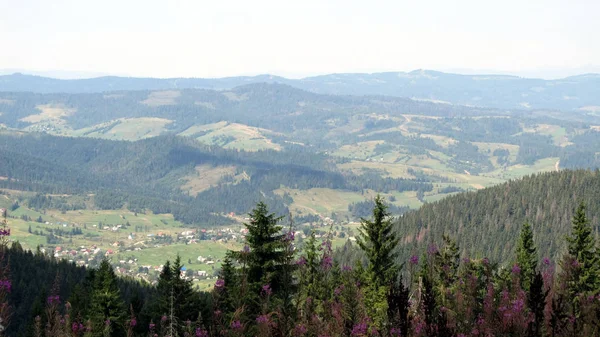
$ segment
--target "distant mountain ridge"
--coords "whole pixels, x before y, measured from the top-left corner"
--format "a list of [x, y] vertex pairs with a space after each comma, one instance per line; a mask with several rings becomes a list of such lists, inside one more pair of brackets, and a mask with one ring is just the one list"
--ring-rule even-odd
[[262, 75], [218, 78], [142, 78], [109, 76], [86, 79], [63, 80], [31, 75], [17, 74], [0, 76], [0, 91], [9, 92], [68, 93], [95, 93], [113, 91], [142, 90], [197, 89], [228, 90], [241, 85], [257, 83], [280, 83], [316, 93], [342, 95], [380, 95], [404, 97], [463, 105], [508, 109], [545, 109], [562, 110], [587, 109], [596, 110], [600, 108], [600, 74], [585, 74], [553, 80], [534, 79], [507, 75], [464, 75], [425, 70], [416, 70], [409, 72], [359, 73], [331, 74], [297, 79], [292, 79], [266, 74]]

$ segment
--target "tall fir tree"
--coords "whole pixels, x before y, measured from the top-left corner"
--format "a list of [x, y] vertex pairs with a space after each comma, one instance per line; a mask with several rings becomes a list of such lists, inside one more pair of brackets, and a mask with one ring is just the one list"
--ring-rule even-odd
[[525, 222], [522, 228], [516, 250], [516, 262], [520, 269], [520, 278], [522, 287], [527, 291], [530, 287], [536, 273], [538, 260], [537, 251], [534, 241], [532, 227], [528, 222]]
[[600, 263], [595, 241], [589, 221], [586, 215], [586, 207], [582, 202], [576, 211], [572, 221], [572, 231], [571, 235], [567, 237], [568, 247], [568, 253], [570, 257], [574, 262], [570, 262], [576, 265], [571, 276], [573, 278], [568, 282], [570, 289], [571, 295], [576, 296], [580, 294], [586, 294], [600, 289]]
[[375, 199], [375, 203], [372, 220], [365, 219], [361, 219], [360, 232], [356, 242], [365, 253], [368, 260], [368, 272], [374, 285], [379, 286], [390, 286], [397, 276], [399, 268], [395, 262], [397, 256], [396, 247], [399, 241], [394, 231], [392, 220], [382, 197], [378, 194]]
[[232, 253], [230, 250], [224, 259], [218, 276], [222, 283], [219, 283], [215, 288], [218, 292], [218, 307], [228, 319], [230, 318], [239, 304], [239, 276], [233, 264]]
[[382, 197], [378, 194], [375, 199], [372, 220], [362, 218], [357, 241], [360, 248], [364, 251], [368, 261], [366, 275], [369, 281], [369, 285], [365, 292], [365, 302], [367, 306], [367, 312], [377, 326], [382, 328], [387, 318], [387, 299], [389, 288], [396, 280], [398, 275], [399, 267], [395, 262], [397, 256], [396, 247], [399, 241], [394, 232], [392, 220]]
[[162, 317], [166, 317], [170, 328], [174, 326], [179, 335], [183, 333], [182, 326], [182, 322], [196, 319], [200, 311], [198, 295], [193, 289], [191, 281], [187, 280], [182, 275], [182, 266], [179, 254], [173, 263], [167, 261], [163, 267], [157, 286], [157, 295], [152, 305], [151, 314], [152, 318], [158, 320]]
[[90, 319], [95, 327], [92, 330], [94, 336], [102, 336], [107, 333], [112, 336], [122, 336], [125, 334], [124, 323], [126, 316], [125, 306], [117, 283], [117, 278], [109, 261], [104, 258], [95, 274], [91, 296], [90, 311]]
[[245, 301], [251, 315], [258, 313], [257, 306], [259, 298], [264, 291], [263, 287], [268, 287], [270, 295], [272, 299], [280, 299], [281, 292], [285, 278], [284, 275], [284, 266], [287, 256], [285, 236], [282, 232], [282, 227], [278, 224], [282, 217], [278, 217], [273, 213], [269, 213], [267, 206], [264, 202], [259, 202], [255, 208], [250, 214], [250, 222], [245, 224], [248, 231], [246, 236], [247, 252], [238, 252], [238, 255], [244, 254], [244, 260], [247, 264], [246, 273], [246, 279], [248, 290]]

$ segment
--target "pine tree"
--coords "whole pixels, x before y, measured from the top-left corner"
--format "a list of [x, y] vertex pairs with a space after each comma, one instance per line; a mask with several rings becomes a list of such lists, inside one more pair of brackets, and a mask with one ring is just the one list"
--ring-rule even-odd
[[108, 260], [104, 258], [95, 274], [90, 306], [90, 318], [94, 325], [93, 334], [96, 336], [102, 336], [104, 331], [109, 330], [113, 336], [122, 336], [124, 332], [123, 324], [126, 317], [125, 305], [124, 305], [117, 282], [117, 278]]
[[357, 242], [360, 247], [365, 253], [369, 262], [368, 267], [368, 272], [374, 285], [379, 287], [388, 286], [394, 281], [398, 271], [398, 267], [394, 261], [397, 256], [396, 247], [399, 241], [394, 232], [392, 220], [382, 197], [379, 194], [375, 199], [375, 206], [373, 210], [373, 220], [361, 219], [361, 225]]
[[567, 237], [568, 247], [568, 254], [577, 266], [574, 270], [569, 283], [571, 295], [574, 296], [598, 290], [600, 285], [600, 263], [595, 240], [593, 236], [592, 229], [587, 218], [585, 210], [585, 206], [582, 202], [577, 209], [572, 221], [572, 231], [571, 235]]
[[537, 250], [533, 238], [533, 232], [531, 226], [528, 222], [524, 223], [516, 249], [516, 261], [520, 269], [520, 274], [521, 284], [524, 290], [528, 291], [536, 273], [538, 257], [537, 256]]

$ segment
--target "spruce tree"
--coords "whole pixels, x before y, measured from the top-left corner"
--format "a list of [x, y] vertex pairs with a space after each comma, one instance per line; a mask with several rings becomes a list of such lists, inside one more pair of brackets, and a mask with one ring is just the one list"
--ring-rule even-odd
[[600, 285], [600, 263], [596, 247], [596, 243], [585, 210], [585, 206], [582, 202], [577, 209], [572, 221], [572, 231], [571, 235], [567, 237], [568, 247], [568, 253], [573, 262], [571, 263], [578, 265], [573, 270], [569, 284], [571, 296], [575, 296], [598, 290]]
[[231, 257], [231, 252], [228, 252], [223, 261], [218, 277], [224, 283], [215, 287], [218, 291], [218, 307], [228, 318], [233, 314], [237, 307], [236, 302], [239, 300], [238, 295], [238, 276]]
[[183, 266], [181, 263], [181, 259], [178, 254], [172, 265], [172, 274], [171, 289], [168, 295], [169, 311], [170, 315], [176, 317], [181, 322], [197, 319], [199, 310], [197, 296], [192, 287], [192, 284], [190, 280], [186, 280], [181, 271]]
[[395, 262], [397, 256], [396, 247], [399, 241], [394, 232], [392, 220], [382, 197], [379, 194], [375, 199], [375, 205], [373, 211], [373, 219], [369, 220], [362, 218], [357, 242], [360, 247], [365, 253], [368, 260], [368, 272], [374, 285], [379, 287], [384, 286], [389, 286], [396, 278], [398, 271], [398, 267]]
[[93, 332], [94, 336], [102, 336], [105, 331], [109, 330], [111, 336], [120, 336], [124, 335], [124, 329], [123, 324], [126, 317], [125, 306], [120, 293], [117, 282], [117, 278], [108, 260], [104, 258], [95, 274], [91, 296], [90, 311], [90, 318], [94, 326]]
[[250, 223], [244, 224], [249, 231], [245, 238], [250, 250], [248, 258], [248, 283], [252, 286], [261, 286], [268, 283], [275, 293], [280, 287], [278, 283], [279, 275], [279, 267], [285, 255], [283, 241], [282, 226], [277, 224], [283, 217], [276, 217], [274, 213], [269, 213], [266, 203], [260, 202], [250, 214]]
[[524, 223], [516, 249], [516, 261], [520, 269], [521, 286], [527, 291], [530, 287], [536, 272], [538, 259], [537, 252], [533, 238], [533, 232], [531, 226], [528, 222]]

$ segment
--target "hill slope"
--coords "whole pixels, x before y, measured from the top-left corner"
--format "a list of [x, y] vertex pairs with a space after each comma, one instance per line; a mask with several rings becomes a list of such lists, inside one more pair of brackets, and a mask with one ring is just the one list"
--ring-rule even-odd
[[570, 232], [572, 217], [575, 209], [582, 201], [586, 203], [589, 217], [597, 235], [600, 230], [600, 171], [566, 170], [540, 174], [530, 176], [478, 191], [458, 194], [424, 206], [417, 210], [406, 213], [397, 220], [397, 227], [403, 238], [403, 249], [405, 256], [411, 253], [417, 244], [422, 246], [430, 242], [441, 242], [440, 237], [445, 233], [455, 238], [462, 249], [464, 255], [475, 256], [486, 256], [498, 261], [510, 262], [523, 223], [527, 221], [532, 225], [540, 258], [545, 257], [557, 258], [564, 247], [564, 236]]

